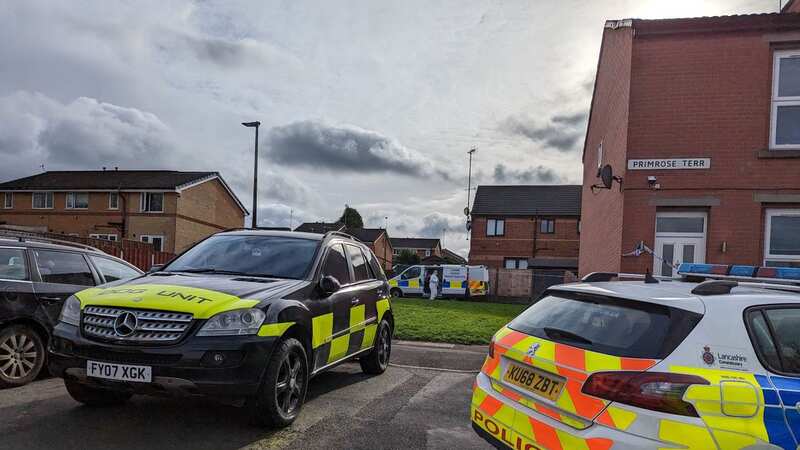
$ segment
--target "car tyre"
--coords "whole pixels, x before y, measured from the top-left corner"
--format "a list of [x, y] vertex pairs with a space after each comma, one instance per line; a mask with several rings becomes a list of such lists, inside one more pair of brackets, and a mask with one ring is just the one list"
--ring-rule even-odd
[[307, 390], [309, 378], [308, 360], [306, 352], [301, 342], [293, 338], [289, 338], [280, 342], [273, 352], [268, 363], [262, 383], [257, 396], [248, 401], [248, 407], [251, 420], [254, 424], [274, 428], [282, 428], [291, 424], [298, 416], [302, 408]]
[[5, 388], [22, 386], [36, 379], [44, 366], [45, 352], [43, 341], [36, 331], [26, 325], [14, 325], [0, 331], [0, 387]]
[[363, 372], [372, 375], [378, 375], [383, 373], [388, 368], [391, 352], [392, 329], [388, 321], [382, 320], [377, 329], [375, 342], [372, 351], [358, 360]]
[[132, 393], [94, 387], [69, 379], [65, 379], [64, 384], [70, 396], [78, 402], [91, 407], [103, 407], [123, 404], [132, 397]]
[[398, 288], [393, 288], [390, 290], [390, 294], [392, 298], [399, 298], [403, 296], [403, 295], [402, 291]]

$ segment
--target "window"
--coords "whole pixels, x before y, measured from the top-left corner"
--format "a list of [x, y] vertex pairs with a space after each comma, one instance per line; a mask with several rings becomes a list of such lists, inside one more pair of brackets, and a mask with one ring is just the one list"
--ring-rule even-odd
[[99, 239], [104, 240], [115, 242], [119, 241], [118, 240], [118, 235], [116, 234], [89, 234], [89, 238]]
[[341, 285], [345, 285], [351, 283], [349, 263], [345, 254], [342, 244], [334, 244], [329, 249], [322, 270], [322, 276], [331, 276], [337, 279]]
[[149, 243], [153, 245], [154, 249], [157, 251], [163, 251], [164, 245], [164, 235], [141, 235], [140, 238], [141, 242]]
[[7, 193], [4, 193], [4, 199], [3, 208], [6, 209], [12, 209], [13, 207], [13, 193], [9, 192], [5, 192]]
[[705, 217], [701, 216], [695, 216], [679, 217], [675, 216], [659, 215], [656, 220], [656, 233], [705, 233]]
[[82, 255], [78, 253], [39, 250], [34, 252], [37, 266], [43, 282], [87, 286], [92, 286], [95, 284], [93, 276], [88, 264]]
[[427, 257], [431, 256], [431, 251], [430, 249], [426, 249], [425, 252], [425, 256]]
[[119, 194], [115, 192], [110, 192], [108, 198], [108, 209], [112, 210], [116, 210], [119, 209]]
[[353, 270], [354, 277], [356, 282], [368, 280], [371, 278], [366, 259], [361, 251], [358, 247], [350, 245], [346, 245], [346, 248], [349, 255]]
[[504, 236], [504, 219], [488, 219], [487, 223], [486, 236]]
[[795, 149], [800, 148], [800, 51], [794, 50], [790, 51], [776, 51], [774, 55], [771, 129], [770, 148], [778, 150], [783, 149]]
[[133, 268], [120, 262], [105, 258], [92, 256], [91, 259], [96, 267], [107, 283], [119, 280], [133, 278], [139, 276], [140, 272]]
[[398, 249], [393, 249], [393, 255], [395, 256], [399, 256], [400, 254], [400, 250]]
[[6, 248], [0, 248], [0, 280], [29, 280], [26, 261], [24, 250], [20, 249]]
[[548, 295], [532, 305], [509, 324], [511, 329], [545, 339], [601, 353], [623, 357], [662, 359], [671, 353], [686, 337], [701, 319], [702, 315], [676, 308], [649, 303], [591, 295], [558, 293], [558, 296]]
[[420, 277], [421, 273], [421, 269], [418, 265], [413, 267], [409, 268], [401, 274], [401, 279], [415, 279]]
[[748, 328], [758, 356], [762, 363], [771, 371], [785, 374], [800, 375], [800, 308], [794, 307], [770, 307], [752, 310], [747, 313], [748, 323]]
[[232, 271], [245, 276], [254, 276], [299, 279], [304, 278], [310, 270], [320, 244], [317, 240], [288, 237], [243, 235], [216, 235], [204, 240], [188, 250], [162, 269], [168, 272], [218, 270]]
[[88, 200], [89, 196], [88, 193], [82, 192], [68, 192], [66, 195], [66, 209], [88, 209]]
[[555, 232], [555, 220], [551, 219], [541, 219], [539, 229], [540, 233], [545, 234], [551, 234]]
[[163, 212], [163, 207], [164, 193], [142, 193], [140, 197], [140, 210], [143, 212]]
[[32, 209], [53, 209], [53, 192], [34, 192], [32, 195]]
[[791, 267], [800, 267], [800, 209], [772, 209], [766, 211], [765, 250], [765, 260], [764, 265], [774, 267], [780, 266]]
[[528, 269], [528, 260], [524, 258], [506, 258], [504, 261], [504, 268], [509, 269]]

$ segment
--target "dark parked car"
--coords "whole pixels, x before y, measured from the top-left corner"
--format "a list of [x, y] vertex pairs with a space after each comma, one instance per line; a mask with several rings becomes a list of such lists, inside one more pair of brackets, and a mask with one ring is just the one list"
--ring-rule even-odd
[[4, 236], [0, 235], [0, 387], [13, 387], [23, 385], [35, 379], [45, 365], [46, 350], [53, 327], [57, 322], [64, 300], [73, 294], [88, 287], [139, 276], [142, 271], [126, 262], [88, 246], [59, 241]]

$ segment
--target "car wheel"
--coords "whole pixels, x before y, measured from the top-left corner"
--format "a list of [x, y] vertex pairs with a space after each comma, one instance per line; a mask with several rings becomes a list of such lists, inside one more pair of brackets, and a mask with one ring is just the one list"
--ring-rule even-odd
[[75, 400], [87, 406], [94, 407], [100, 407], [117, 405], [122, 404], [131, 398], [132, 394], [128, 392], [117, 391], [113, 390], [93, 387], [85, 384], [80, 383], [74, 380], [65, 379], [64, 384], [70, 396]]
[[14, 325], [0, 331], [0, 387], [15, 387], [22, 386], [36, 379], [43, 367], [45, 356], [44, 346], [40, 337], [33, 329], [24, 325]]
[[388, 321], [382, 320], [378, 328], [374, 345], [373, 350], [365, 356], [360, 358], [359, 362], [364, 373], [375, 375], [382, 374], [388, 366], [391, 353], [391, 344], [392, 332]]
[[401, 290], [397, 288], [394, 288], [390, 290], [390, 294], [392, 298], [399, 298], [403, 296], [402, 292]]
[[296, 339], [290, 338], [282, 341], [278, 344], [269, 361], [262, 384], [256, 397], [248, 401], [251, 419], [256, 424], [276, 428], [281, 428], [290, 425], [298, 416], [302, 408], [307, 390], [309, 377], [308, 361], [304, 346]]

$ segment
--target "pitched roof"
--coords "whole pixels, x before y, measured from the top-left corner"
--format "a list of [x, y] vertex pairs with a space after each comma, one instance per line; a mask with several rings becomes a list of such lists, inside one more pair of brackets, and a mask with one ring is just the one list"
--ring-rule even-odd
[[512, 186], [478, 186], [472, 210], [472, 215], [513, 215], [522, 216], [545, 215], [580, 216], [581, 208], [581, 196], [582, 186], [578, 185], [516, 185]]
[[188, 172], [164, 170], [102, 170], [98, 171], [49, 171], [34, 175], [0, 183], [0, 191], [32, 191], [36, 190], [57, 191], [114, 190], [157, 190], [178, 191], [203, 182], [218, 179], [240, 209], [247, 215], [248, 211], [227, 184], [218, 172]]
[[219, 172], [186, 172], [162, 170], [106, 170], [104, 171], [50, 171], [18, 179], [0, 183], [0, 190], [34, 190], [38, 189], [55, 190], [79, 190], [154, 189], [173, 190], [186, 185], [206, 179], [219, 176]]
[[462, 256], [446, 248], [442, 248], [442, 255], [446, 258], [451, 259], [455, 261], [458, 261], [459, 263], [466, 264], [467, 260]]
[[320, 234], [324, 234], [331, 231], [343, 231], [345, 227], [341, 222], [325, 223], [327, 222], [307, 222], [298, 226], [294, 231], [299, 232], [315, 233]]
[[439, 245], [439, 239], [423, 238], [390, 238], [391, 243], [393, 248], [397, 249], [400, 248], [404, 248], [433, 249]]
[[366, 243], [371, 243], [378, 239], [381, 235], [385, 233], [385, 230], [381, 228], [363, 228], [359, 229], [346, 229], [345, 232], [351, 235], [360, 241]]

